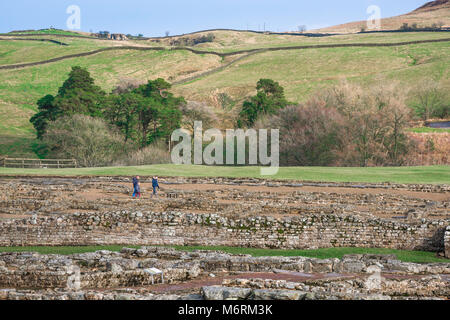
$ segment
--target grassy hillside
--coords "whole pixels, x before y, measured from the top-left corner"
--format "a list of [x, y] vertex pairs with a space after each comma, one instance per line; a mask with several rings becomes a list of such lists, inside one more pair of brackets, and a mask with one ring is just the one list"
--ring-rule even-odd
[[205, 50], [221, 52], [231, 52], [241, 50], [246, 50], [260, 48], [295, 46], [304, 45], [327, 44], [356, 43], [389, 43], [411, 41], [450, 38], [450, 33], [440, 32], [424, 32], [392, 33], [393, 34], [377, 33], [347, 34], [329, 36], [317, 37], [295, 34], [290, 35], [268, 34], [240, 31], [242, 32], [232, 31], [212, 31], [200, 32], [192, 35], [180, 37], [157, 39], [144, 40], [127, 41], [130, 43], [148, 45], [169, 46], [171, 42], [179, 38], [187, 37], [188, 38], [194, 38], [213, 34], [215, 38], [213, 42], [207, 42], [196, 45], [195, 48]]
[[[435, 1], [430, 1], [423, 6], [407, 14], [382, 19], [381, 24], [381, 30], [398, 30], [405, 22], [410, 26], [416, 23], [419, 28], [432, 26], [434, 24], [450, 25], [450, 2], [447, 0], [439, 0]], [[367, 25], [366, 21], [358, 21], [321, 29], [317, 32], [359, 32], [362, 27], [366, 27]]]
[[446, 80], [450, 87], [448, 74], [450, 63], [449, 43], [438, 43], [389, 48], [337, 48], [283, 51], [267, 52], [256, 54], [242, 60], [221, 72], [180, 86], [176, 86], [176, 91], [186, 95], [194, 94], [194, 98], [203, 100], [213, 96], [217, 89], [226, 88], [226, 92], [232, 94], [233, 98], [238, 99], [254, 93], [255, 83], [261, 78], [270, 78], [280, 82], [285, 89], [289, 100], [298, 102], [303, 101], [318, 88], [337, 83], [340, 79], [345, 79], [367, 83], [389, 79], [400, 81], [405, 88], [433, 74]]
[[131, 176], [135, 175], [148, 176], [156, 175], [163, 176], [206, 177], [231, 177], [240, 178], [244, 177], [253, 178], [286, 179], [309, 181], [378, 183], [378, 182], [446, 184], [450, 183], [450, 172], [447, 166], [409, 167], [398, 167], [392, 168], [380, 167], [362, 168], [304, 167], [285, 167], [280, 169], [277, 175], [268, 177], [264, 177], [260, 176], [260, 167], [226, 167], [214, 166], [176, 165], [168, 164], [166, 165], [159, 165], [132, 167], [84, 168], [72, 169], [28, 169], [0, 168], [0, 175], [46, 175], [69, 176]]
[[7, 39], [0, 41], [0, 65], [18, 64], [20, 63], [35, 62], [67, 55], [90, 51], [114, 45], [114, 42], [107, 41], [84, 39], [71, 38], [59, 39], [51, 36], [25, 37], [22, 39], [28, 39], [32, 38], [37, 39], [53, 39], [68, 44], [65, 46], [47, 42], [43, 42], [22, 40], [11, 40], [7, 41], [11, 37], [0, 37], [0, 39]]
[[[431, 76], [438, 78], [450, 87], [449, 67], [450, 57], [448, 42], [418, 44], [394, 47], [365, 47], [288, 50], [261, 52], [246, 56], [242, 54], [224, 58], [211, 54], [196, 54], [185, 50], [143, 51], [132, 50], [110, 51], [84, 57], [74, 58], [37, 66], [8, 70], [0, 70], [0, 155], [36, 157], [34, 150], [37, 142], [34, 138], [34, 130], [28, 120], [36, 111], [36, 100], [46, 94], [54, 94], [66, 78], [72, 66], [80, 65], [87, 68], [102, 88], [108, 92], [123, 78], [133, 78], [143, 82], [160, 77], [175, 82], [201, 75], [198, 79], [174, 85], [174, 93], [183, 95], [189, 100], [205, 101], [214, 106], [218, 113], [226, 117], [230, 110], [222, 110], [218, 95], [225, 93], [234, 101], [235, 110], [244, 99], [255, 92], [255, 84], [261, 78], [271, 78], [279, 82], [285, 87], [288, 99], [294, 102], [302, 102], [318, 88], [334, 84], [343, 79], [369, 84], [377, 81], [398, 80], [405, 88]], [[248, 32], [216, 31], [214, 42], [197, 45], [194, 49], [221, 52], [230, 52], [260, 48], [270, 48], [320, 44], [367, 43], [392, 43], [431, 39], [450, 39], [449, 33], [418, 32], [414, 33], [359, 34], [316, 38], [299, 36], [257, 34]], [[94, 39], [64, 37], [48, 34], [31, 38], [55, 39], [69, 45], [63, 46], [48, 42], [16, 40], [2, 34], [0, 44], [0, 66], [33, 62], [115, 46], [169, 47], [169, 39], [151, 40], [105, 41]], [[201, 76], [204, 72], [218, 69], [238, 58], [242, 59], [222, 70], [207, 76]]]

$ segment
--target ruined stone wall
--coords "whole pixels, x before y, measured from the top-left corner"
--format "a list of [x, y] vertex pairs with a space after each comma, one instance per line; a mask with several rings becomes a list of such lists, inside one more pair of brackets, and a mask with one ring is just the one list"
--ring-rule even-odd
[[264, 248], [290, 248], [309, 249], [329, 247], [372, 247], [435, 251], [444, 251], [444, 235], [448, 222], [444, 220], [424, 221], [412, 224], [375, 218], [327, 214], [303, 214], [298, 216], [278, 218], [270, 217], [252, 217], [235, 219], [215, 214], [204, 214], [169, 212], [156, 213], [148, 212], [132, 212], [120, 211], [107, 213], [80, 213], [43, 217], [34, 216], [26, 219], [5, 220], [0, 223], [0, 246], [71, 245], [137, 244], [142, 245], [215, 245]]
[[450, 226], [448, 226], [445, 233], [444, 239], [445, 253], [445, 257], [450, 258]]
[[450, 274], [450, 263], [444, 263], [421, 264], [402, 262], [396, 259], [396, 255], [347, 255], [340, 259], [321, 259], [302, 257], [254, 257], [247, 255], [232, 255], [221, 252], [205, 251], [185, 252], [163, 247], [143, 247], [139, 249], [124, 248], [119, 252], [101, 251], [69, 255], [43, 255], [36, 253], [22, 252], [0, 253], [0, 288], [43, 289], [49, 288], [92, 289], [147, 286], [163, 282], [161, 275], [156, 275], [152, 278], [150, 274], [146, 272], [146, 268], [157, 268], [163, 272], [164, 283], [182, 282], [200, 278], [208, 274], [244, 272], [270, 272], [285, 273], [296, 272], [314, 274], [363, 274], [371, 272], [373, 265], [397, 275], [429, 274], [438, 275]]
[[[405, 190], [423, 192], [445, 193], [450, 192], [450, 184], [402, 184], [386, 182], [380, 183], [333, 182], [320, 182], [283, 179], [274, 179], [272, 180], [253, 178], [207, 177], [198, 177], [194, 178], [186, 177], [171, 177], [159, 176], [160, 182], [167, 185], [186, 184], [209, 184], [232, 185], [259, 186], [278, 187], [278, 186], [297, 187], [305, 186], [328, 187], [341, 187], [362, 189], [373, 188], [391, 190]], [[72, 185], [75, 183], [89, 182], [106, 183], [110, 184], [119, 182], [124, 183], [131, 183], [131, 178], [126, 176], [99, 176], [95, 177], [89, 176], [76, 176], [78, 177], [63, 176], [59, 177], [55, 176], [53, 179], [57, 180], [62, 184], [67, 184]], [[21, 176], [20, 180], [24, 182], [28, 182], [32, 181], [36, 183], [40, 181], [48, 181], [49, 176]], [[151, 183], [153, 176], [141, 176], [140, 183]], [[2, 175], [2, 179], [7, 179], [18, 180], [17, 176]]]

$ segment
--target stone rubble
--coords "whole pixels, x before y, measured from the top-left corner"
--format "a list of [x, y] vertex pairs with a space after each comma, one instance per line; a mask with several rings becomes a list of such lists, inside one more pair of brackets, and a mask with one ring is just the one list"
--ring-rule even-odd
[[[0, 253], [0, 295], [0, 299], [72, 299], [101, 300], [142, 299], [146, 300], [161, 299], [204, 299], [208, 300], [237, 299], [264, 300], [361, 299], [411, 299], [450, 298], [450, 263], [418, 264], [402, 262], [392, 255], [347, 255], [340, 259], [321, 259], [302, 257], [252, 257], [248, 255], [232, 255], [221, 252], [207, 251], [186, 252], [164, 247], [143, 247], [139, 249], [124, 248], [119, 252], [101, 251], [63, 256], [59, 255], [43, 255], [35, 253]], [[301, 274], [307, 279], [299, 282], [290, 282], [285, 280], [241, 279], [224, 279], [221, 286], [206, 286], [198, 290], [187, 293], [159, 294], [151, 292], [152, 287], [161, 285], [161, 279], [155, 279], [156, 283], [152, 286], [150, 276], [142, 270], [153, 267], [163, 270], [165, 281], [170, 284], [182, 283], [214, 274], [281, 273], [294, 275]], [[378, 269], [382, 280], [374, 284], [369, 281]], [[322, 279], [310, 279], [307, 275], [328, 275]]]
[[[253, 257], [249, 255], [232, 255], [221, 252], [201, 251], [185, 252], [158, 246], [191, 245], [291, 249], [309, 249], [341, 247], [387, 248], [430, 251], [450, 259], [450, 201], [448, 197], [450, 185], [325, 183], [273, 180], [218, 178], [161, 178], [163, 189], [160, 198], [135, 200], [130, 198], [130, 179], [122, 177], [42, 178], [38, 177], [2, 178], [0, 185], [0, 246], [72, 246], [124, 244], [142, 246], [138, 249], [124, 248], [119, 252], [102, 251], [68, 255], [45, 255], [24, 252], [0, 253], [0, 299], [25, 300], [127, 300], [188, 299], [311, 300], [330, 299], [349, 300], [400, 299], [449, 299], [450, 263], [443, 258], [443, 263], [418, 264], [402, 262], [392, 255], [347, 255], [340, 259], [319, 259], [303, 257]], [[209, 279], [218, 285], [206, 285], [184, 290], [160, 292], [162, 278], [155, 276], [155, 286], [146, 270], [156, 267], [164, 272], [165, 286], [188, 284]], [[283, 277], [297, 277], [299, 281], [259, 279], [258, 274], [272, 275], [276, 279]], [[142, 177], [144, 196], [149, 178]], [[200, 189], [181, 187], [187, 184], [202, 185]], [[224, 275], [234, 276], [225, 280]], [[213, 188], [218, 184], [225, 188]]]

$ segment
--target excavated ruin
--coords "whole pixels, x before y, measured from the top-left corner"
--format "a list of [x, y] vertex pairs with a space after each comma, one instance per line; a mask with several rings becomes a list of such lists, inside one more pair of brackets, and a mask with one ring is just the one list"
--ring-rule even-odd
[[[445, 259], [435, 264], [415, 264], [398, 261], [395, 256], [353, 255], [338, 259], [323, 260], [300, 257], [255, 257], [206, 251], [184, 252], [154, 245], [214, 245], [263, 248], [294, 249], [311, 249], [333, 247], [372, 247], [431, 251], [450, 258], [450, 244], [449, 185], [435, 185], [322, 183], [249, 179], [205, 178], [160, 178], [162, 190], [157, 198], [151, 198], [151, 180], [142, 179], [143, 198], [131, 199], [131, 179], [122, 177], [31, 177], [11, 178], [3, 177], [0, 182], [0, 246], [123, 245], [121, 253], [104, 251], [63, 256], [32, 253], [0, 253], [0, 299], [222, 299], [448, 299], [450, 284], [450, 263]], [[152, 277], [148, 271], [151, 267], [163, 271], [165, 282], [158, 274]], [[126, 248], [126, 245], [139, 245], [141, 249]]]

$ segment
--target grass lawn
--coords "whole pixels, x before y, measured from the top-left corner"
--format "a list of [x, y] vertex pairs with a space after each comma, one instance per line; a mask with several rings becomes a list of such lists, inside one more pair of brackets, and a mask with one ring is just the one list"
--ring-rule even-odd
[[[182, 251], [207, 250], [216, 251], [221, 251], [233, 254], [249, 254], [255, 257], [266, 256], [283, 256], [287, 257], [298, 256], [310, 257], [323, 259], [332, 258], [341, 258], [347, 254], [395, 254], [399, 260], [406, 262], [423, 263], [450, 263], [450, 259], [437, 258], [435, 253], [431, 252], [398, 250], [390, 249], [362, 248], [329, 248], [313, 250], [285, 250], [226, 247], [219, 246], [215, 247], [209, 246], [174, 246], [175, 249]], [[70, 246], [58, 247], [0, 247], [0, 252], [37, 252], [43, 254], [56, 254], [67, 255], [79, 253], [93, 252], [101, 250], [105, 250], [119, 252], [123, 247], [138, 248], [141, 246], [113, 245], [108, 246], [78, 246], [74, 247]]]
[[419, 133], [450, 133], [450, 128], [435, 128], [425, 127], [421, 127], [419, 128], [410, 128], [409, 130], [410, 132]]
[[159, 165], [128, 167], [87, 168], [67, 169], [32, 169], [10, 168], [0, 168], [0, 175], [32, 175], [45, 176], [49, 175], [64, 176], [131, 176], [135, 175], [148, 176], [154, 175], [165, 176], [196, 177], [221, 177], [244, 178], [290, 179], [294, 180], [332, 182], [356, 182], [375, 183], [387, 182], [396, 183], [415, 183], [450, 184], [450, 166], [404, 167], [373, 167], [369, 168], [353, 167], [282, 167], [276, 176], [261, 176], [259, 167], [238, 167], [204, 166], [163, 164]]

